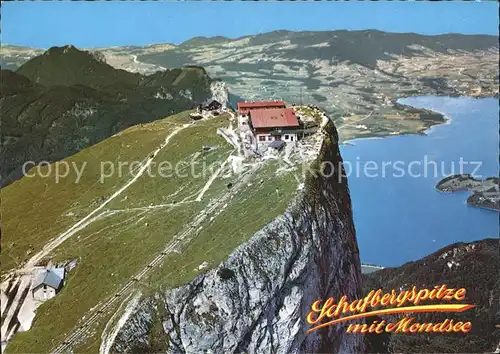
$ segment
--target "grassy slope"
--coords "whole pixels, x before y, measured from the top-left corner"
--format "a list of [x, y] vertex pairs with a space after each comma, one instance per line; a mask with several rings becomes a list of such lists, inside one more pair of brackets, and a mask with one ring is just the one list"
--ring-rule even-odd
[[[186, 112], [178, 115], [146, 125], [131, 127], [123, 132], [65, 159], [70, 163], [74, 163], [80, 168], [86, 162], [85, 171], [79, 183], [75, 183], [77, 175], [74, 171], [56, 184], [54, 168], [55, 164], [51, 164], [52, 174], [45, 178], [39, 177], [23, 178], [1, 190], [1, 195], [5, 206], [2, 210], [3, 232], [0, 260], [2, 272], [12, 269], [31, 257], [25, 253], [31, 248], [35, 253], [50, 239], [63, 231], [88, 213], [92, 208], [93, 203], [97, 204], [99, 200], [109, 195], [131, 177], [130, 173], [120, 176], [116, 175], [100, 183], [101, 161], [141, 161], [164, 140], [167, 134], [188, 119]], [[48, 167], [40, 168], [40, 172], [45, 176]], [[33, 168], [29, 173], [40, 175]], [[74, 212], [74, 216], [65, 216], [70, 212]]]
[[[196, 268], [205, 261], [212, 267], [217, 265], [229, 256], [233, 250], [265, 225], [284, 212], [297, 191], [297, 183], [291, 174], [276, 174], [277, 163], [270, 162], [257, 171], [255, 179], [248, 185], [233, 199], [229, 207], [211, 222], [206, 223], [196, 237], [195, 241], [188, 244], [181, 254], [170, 254], [162, 266], [161, 271], [157, 272], [144, 283], [144, 289], [154, 290], [163, 285], [171, 287], [177, 286], [190, 280], [198, 274]], [[218, 191], [214, 189], [211, 194], [216, 199]], [[264, 183], [259, 183], [259, 180], [264, 180]]]
[[[31, 331], [19, 334], [9, 343], [8, 352], [48, 351], [61, 341], [91, 308], [111, 295], [161, 251], [198, 213], [228, 190], [227, 183], [236, 181], [241, 177], [217, 178], [200, 203], [192, 201], [211, 175], [200, 178], [153, 178], [145, 174], [120, 196], [106, 207], [123, 211], [94, 222], [61, 245], [55, 252], [55, 260], [79, 258], [79, 264], [70, 274], [65, 286], [57, 297], [41, 305]], [[49, 180], [24, 178], [7, 188], [3, 199], [9, 214], [4, 215], [6, 230], [6, 244], [17, 243], [8, 252], [11, 258], [1, 253], [14, 266], [13, 257], [25, 258], [27, 244], [39, 250], [47, 240], [61, 232], [74, 222], [73, 217], [64, 216], [70, 211], [84, 217], [91, 209], [88, 203], [109, 195], [130, 179], [130, 175], [111, 178], [103, 184], [96, 183], [100, 168], [98, 161], [105, 159], [116, 161], [142, 160], [177, 126], [190, 121], [186, 112], [161, 121], [131, 128], [68, 159], [72, 161], [88, 161], [89, 167], [78, 186], [70, 181], [57, 185]], [[263, 226], [285, 210], [296, 190], [295, 178], [290, 174], [276, 174], [277, 163], [270, 162], [257, 169], [252, 185], [245, 184], [230, 202], [230, 206], [212, 221], [206, 221], [201, 229], [181, 246], [181, 253], [169, 254], [161, 267], [139, 285], [146, 292], [156, 290], [163, 285], [174, 286], [190, 280], [198, 273], [195, 269], [206, 260], [210, 268], [225, 259], [235, 248]], [[224, 161], [233, 149], [215, 133], [216, 127], [227, 125], [227, 115], [202, 121], [180, 132], [156, 157], [155, 161], [183, 161], [185, 166], [193, 159], [208, 164]], [[97, 348], [100, 334], [82, 343], [81, 350]], [[220, 147], [202, 156], [196, 155], [204, 144]], [[124, 210], [166, 203], [170, 205], [152, 210]], [[262, 178], [266, 183], [258, 183]]]

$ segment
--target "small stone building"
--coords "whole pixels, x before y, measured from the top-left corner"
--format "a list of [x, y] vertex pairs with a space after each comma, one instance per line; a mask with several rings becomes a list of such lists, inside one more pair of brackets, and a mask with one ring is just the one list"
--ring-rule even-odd
[[32, 287], [32, 294], [34, 299], [40, 301], [44, 301], [53, 298], [60, 291], [62, 287], [64, 282], [65, 272], [65, 268], [52, 268], [42, 270], [36, 277]]

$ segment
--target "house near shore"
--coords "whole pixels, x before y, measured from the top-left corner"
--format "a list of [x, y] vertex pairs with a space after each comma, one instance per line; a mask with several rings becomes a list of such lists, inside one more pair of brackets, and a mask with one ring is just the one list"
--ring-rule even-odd
[[36, 276], [31, 290], [32, 294], [34, 300], [45, 301], [54, 297], [55, 297], [62, 288], [64, 283], [65, 272], [65, 268], [57, 268], [53, 267], [55, 268], [50, 268], [41, 270]]

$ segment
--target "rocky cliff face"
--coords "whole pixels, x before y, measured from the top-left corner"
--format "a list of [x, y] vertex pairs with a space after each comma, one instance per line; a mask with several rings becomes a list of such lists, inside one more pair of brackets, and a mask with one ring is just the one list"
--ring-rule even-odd
[[214, 100], [215, 100], [219, 102], [225, 107], [230, 104], [229, 103], [229, 93], [228, 88], [225, 82], [223, 81], [218, 80], [214, 80], [210, 85], [211, 98], [207, 101]]
[[306, 335], [308, 325], [304, 321], [314, 300], [345, 295], [356, 299], [361, 293], [361, 279], [359, 255], [352, 218], [351, 203], [346, 178], [339, 178], [339, 170], [320, 167], [323, 160], [337, 166], [342, 162], [337, 143], [337, 131], [331, 122], [326, 128], [327, 134], [318, 158], [313, 165], [317, 172], [321, 168], [327, 177], [309, 174], [303, 188], [285, 213], [261, 229], [246, 243], [242, 245], [225, 261], [215, 268], [196, 278], [189, 284], [144, 298], [115, 337], [112, 351], [127, 352], [138, 350], [145, 352], [165, 351], [171, 353], [198, 353], [202, 352], [233, 353], [359, 352], [363, 350], [362, 337], [347, 335], [343, 327], [331, 327]]

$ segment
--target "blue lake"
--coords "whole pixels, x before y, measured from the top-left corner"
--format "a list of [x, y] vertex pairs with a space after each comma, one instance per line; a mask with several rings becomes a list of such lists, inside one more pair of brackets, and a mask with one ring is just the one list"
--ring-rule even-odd
[[[493, 98], [481, 99], [438, 97], [417, 97], [400, 100], [403, 104], [438, 111], [450, 119], [447, 123], [434, 126], [426, 131], [427, 136], [417, 135], [392, 136], [387, 138], [354, 140], [340, 146], [344, 161], [353, 167], [348, 179], [353, 206], [354, 218], [362, 262], [388, 266], [397, 266], [409, 261], [418, 259], [454, 242], [499, 237], [499, 216], [497, 212], [469, 206], [465, 203], [469, 192], [441, 193], [435, 190], [435, 185], [447, 175], [459, 173], [474, 173], [478, 177], [498, 176], [499, 170], [499, 100]], [[385, 163], [385, 177], [382, 167]], [[475, 171], [479, 162], [481, 167]]]

